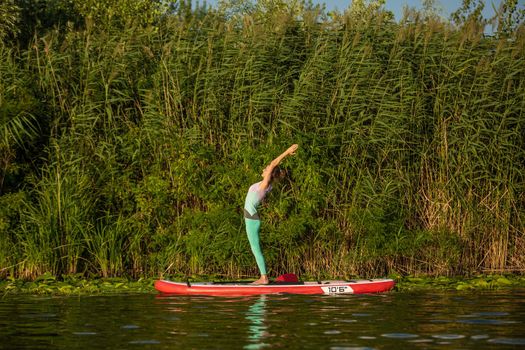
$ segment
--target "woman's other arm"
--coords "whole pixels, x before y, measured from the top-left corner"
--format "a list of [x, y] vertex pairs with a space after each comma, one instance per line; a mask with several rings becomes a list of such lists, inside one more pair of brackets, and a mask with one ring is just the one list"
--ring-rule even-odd
[[271, 176], [274, 168], [279, 165], [282, 160], [287, 156], [292, 155], [294, 155], [297, 149], [298, 149], [298, 145], [294, 144], [291, 146], [284, 152], [276, 158], [263, 170], [263, 179], [259, 187], [260, 190], [265, 190], [267, 189], [269, 185], [271, 180]]

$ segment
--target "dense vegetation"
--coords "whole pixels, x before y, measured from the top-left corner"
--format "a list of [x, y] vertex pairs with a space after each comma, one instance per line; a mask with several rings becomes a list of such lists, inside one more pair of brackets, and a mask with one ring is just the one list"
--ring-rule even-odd
[[280, 0], [221, 2], [217, 9], [177, 2], [134, 0], [118, 1], [6, 0], [0, 6], [0, 276], [31, 278], [47, 273], [104, 276], [155, 276], [161, 274], [219, 274], [232, 277], [258, 274], [244, 231], [242, 207], [247, 187], [259, 179], [263, 166], [292, 143], [300, 144], [298, 154], [285, 162], [291, 176], [273, 190], [263, 211], [262, 242], [271, 275], [287, 272], [321, 276], [408, 274], [463, 274], [483, 270], [525, 270], [525, 29], [522, 10], [514, 0], [505, 1], [493, 21], [493, 34], [485, 36], [486, 20], [480, 16], [481, 1], [466, 1], [449, 22], [434, 14], [429, 0], [424, 11], [407, 10], [403, 19], [397, 23], [380, 2], [357, 1], [343, 13], [329, 13], [309, 3]]

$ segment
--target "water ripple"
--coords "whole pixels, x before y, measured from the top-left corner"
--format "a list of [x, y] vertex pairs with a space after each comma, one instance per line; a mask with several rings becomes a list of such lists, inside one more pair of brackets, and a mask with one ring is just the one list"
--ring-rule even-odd
[[419, 335], [407, 333], [387, 333], [380, 335], [383, 337], [389, 338], [404, 339], [410, 339], [419, 337]]
[[130, 329], [130, 330], [134, 329], [138, 329], [140, 328], [139, 326], [130, 324], [131, 325], [125, 325], [121, 326], [121, 329]]
[[448, 319], [433, 319], [435, 320], [430, 320], [431, 323], [438, 323], [442, 324], [447, 323], [451, 323], [455, 321]]
[[473, 335], [472, 334], [471, 339], [475, 340], [488, 339], [489, 337], [489, 336], [484, 334], [480, 334], [478, 335]]
[[474, 317], [479, 317], [490, 316], [494, 317], [503, 316], [507, 316], [510, 314], [507, 312], [478, 312], [471, 314]]
[[129, 344], [147, 345], [158, 344], [160, 344], [160, 342], [156, 340], [138, 340], [134, 341], [130, 341]]
[[435, 341], [432, 339], [422, 338], [424, 339], [418, 339], [408, 340], [408, 342], [415, 343], [432, 343]]
[[467, 320], [461, 320], [457, 321], [457, 322], [465, 324], [476, 324], [499, 325], [517, 323], [514, 321], [499, 320], [493, 319], [469, 319]]
[[466, 337], [464, 335], [454, 334], [438, 334], [436, 335], [432, 335], [433, 338], [446, 340], [461, 339]]
[[91, 332], [85, 331], [87, 332], [74, 332], [71, 334], [83, 336], [91, 335], [95, 335], [98, 333], [96, 332]]
[[514, 345], [525, 345], [525, 338], [496, 338], [488, 340], [488, 342], [497, 344]]

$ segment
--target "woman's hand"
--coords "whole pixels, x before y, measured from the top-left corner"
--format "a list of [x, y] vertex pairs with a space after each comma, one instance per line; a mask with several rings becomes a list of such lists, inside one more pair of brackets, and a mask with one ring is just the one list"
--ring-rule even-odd
[[298, 144], [294, 144], [288, 148], [286, 152], [286, 154], [290, 155], [294, 155], [296, 151], [298, 148]]

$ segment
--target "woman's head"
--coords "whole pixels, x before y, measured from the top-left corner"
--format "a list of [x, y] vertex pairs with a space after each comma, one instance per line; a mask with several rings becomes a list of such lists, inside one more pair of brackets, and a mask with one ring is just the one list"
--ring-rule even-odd
[[276, 166], [272, 171], [271, 176], [271, 180], [270, 180], [272, 183], [277, 182], [281, 180], [285, 177], [287, 176], [287, 170], [284, 169], [279, 167], [280, 166]]
[[[278, 166], [277, 166], [272, 169], [270, 175], [270, 182], [278, 182], [289, 174], [288, 171]], [[268, 166], [262, 171], [261, 175], [263, 178], [266, 177], [272, 166]]]

